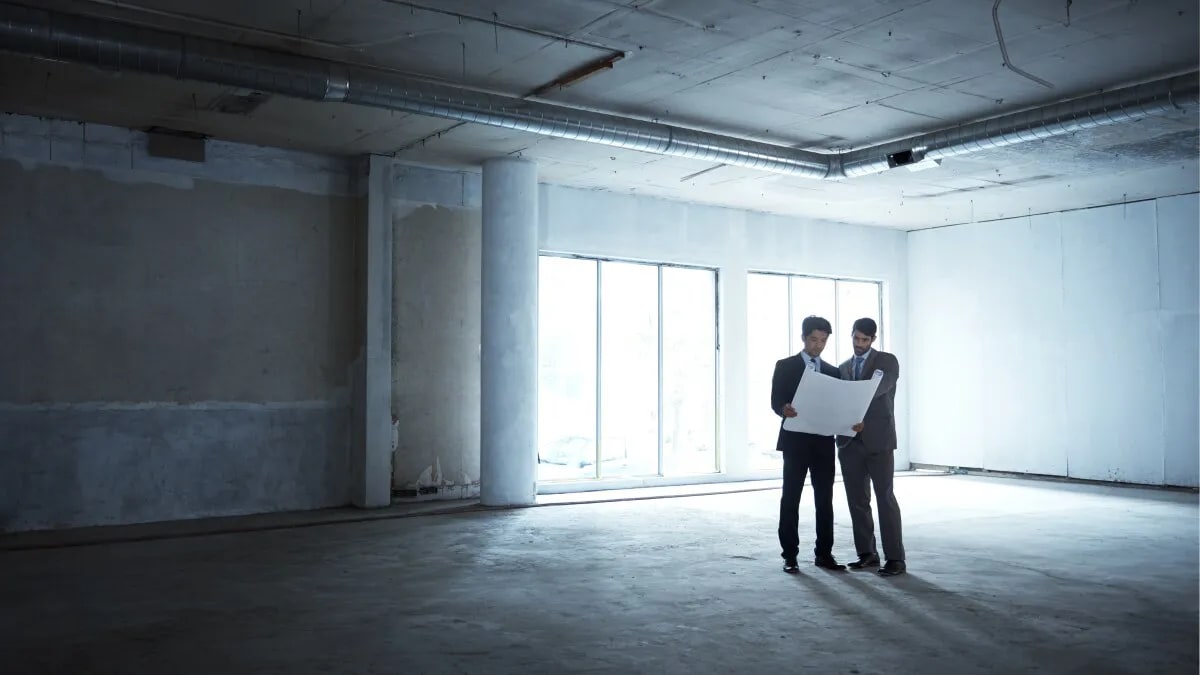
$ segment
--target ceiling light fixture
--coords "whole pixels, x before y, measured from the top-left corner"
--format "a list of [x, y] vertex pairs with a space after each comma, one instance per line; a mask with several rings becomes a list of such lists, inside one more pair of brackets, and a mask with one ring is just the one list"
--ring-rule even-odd
[[924, 149], [908, 149], [888, 154], [886, 158], [889, 168], [895, 168], [919, 163], [925, 159], [925, 153]]

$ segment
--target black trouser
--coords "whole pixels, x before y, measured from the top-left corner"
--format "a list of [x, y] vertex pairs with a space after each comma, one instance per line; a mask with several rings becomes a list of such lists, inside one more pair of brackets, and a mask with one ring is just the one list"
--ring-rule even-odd
[[798, 558], [799, 548], [798, 519], [799, 504], [807, 473], [811, 472], [815, 506], [816, 545], [813, 552], [817, 556], [832, 555], [833, 542], [833, 508], [832, 504], [835, 464], [833, 438], [798, 434], [797, 442], [782, 450], [784, 462], [783, 473], [783, 484], [778, 532], [783, 558]]

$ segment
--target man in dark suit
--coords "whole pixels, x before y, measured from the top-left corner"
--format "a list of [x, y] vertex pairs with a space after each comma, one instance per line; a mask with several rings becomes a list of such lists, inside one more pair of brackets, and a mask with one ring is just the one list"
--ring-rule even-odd
[[873, 484], [879, 513], [880, 529], [886, 563], [878, 573], [883, 576], [895, 576], [906, 572], [900, 508], [893, 492], [894, 452], [897, 445], [894, 411], [895, 392], [899, 374], [898, 360], [893, 354], [872, 349], [877, 333], [877, 323], [868, 317], [854, 322], [852, 333], [854, 356], [839, 366], [841, 377], [847, 380], [870, 380], [877, 369], [883, 372], [883, 376], [861, 426], [854, 427], [858, 432], [853, 438], [837, 437], [844, 485], [851, 515], [858, 560], [849, 564], [851, 569], [864, 569], [879, 566], [871, 507], [871, 488]]
[[[785, 430], [781, 423], [776, 450], [783, 452], [783, 484], [778, 531], [785, 571], [789, 573], [799, 573], [797, 558], [799, 551], [798, 518], [799, 504], [807, 473], [811, 471], [815, 505], [816, 524], [815, 565], [832, 570], [844, 570], [845, 566], [838, 563], [832, 555], [833, 529], [834, 437]], [[781, 418], [795, 417], [797, 413], [791, 404], [801, 378], [808, 372], [817, 372], [832, 377], [840, 377], [837, 369], [819, 358], [832, 331], [830, 323], [822, 317], [808, 316], [802, 323], [803, 350], [798, 354], [778, 361], [773, 374], [771, 400], [772, 408]]]

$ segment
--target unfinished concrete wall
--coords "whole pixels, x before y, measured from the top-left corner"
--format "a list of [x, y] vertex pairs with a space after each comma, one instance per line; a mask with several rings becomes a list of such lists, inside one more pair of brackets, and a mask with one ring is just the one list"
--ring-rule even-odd
[[442, 496], [472, 496], [478, 494], [480, 455], [480, 343], [481, 220], [480, 210], [409, 204], [394, 213], [393, 410], [395, 437], [393, 484], [400, 494], [412, 495], [433, 491]]
[[[13, 530], [124, 523], [331, 506], [346, 503], [350, 417], [349, 376], [355, 352], [355, 229], [360, 199], [279, 187], [238, 184], [112, 165], [111, 157], [92, 169], [87, 162], [57, 162], [40, 150], [63, 139], [47, 126], [46, 134], [6, 132], [0, 165], [0, 369], [0, 529]], [[127, 158], [139, 153], [138, 139], [125, 130]]]

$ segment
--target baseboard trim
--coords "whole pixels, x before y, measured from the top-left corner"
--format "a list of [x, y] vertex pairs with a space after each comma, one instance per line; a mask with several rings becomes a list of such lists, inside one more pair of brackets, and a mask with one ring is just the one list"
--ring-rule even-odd
[[965, 475], [1008, 478], [1087, 485], [1094, 485], [1114, 487], [1124, 487], [1142, 489], [1157, 489], [1180, 492], [1189, 492], [1196, 493], [1200, 491], [1197, 487], [1172, 485], [1129, 482], [1108, 481], [1047, 474], [999, 471], [976, 467], [967, 467], [911, 462], [912, 469], [917, 470], [938, 471], [951, 475]]

